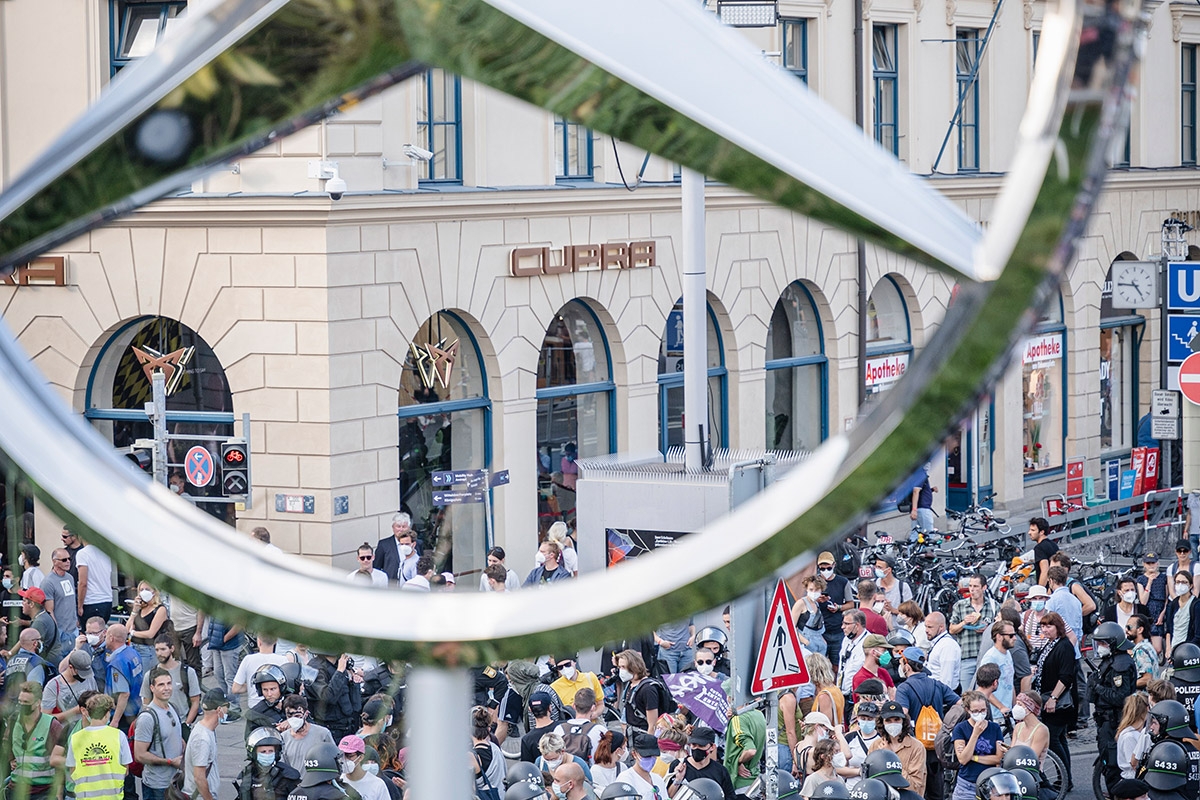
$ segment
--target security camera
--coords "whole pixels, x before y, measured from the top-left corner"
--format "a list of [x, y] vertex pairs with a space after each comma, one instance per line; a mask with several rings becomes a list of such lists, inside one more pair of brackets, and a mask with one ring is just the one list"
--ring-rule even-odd
[[327, 181], [325, 188], [332, 201], [339, 201], [343, 196], [347, 189], [346, 181], [338, 176], [335, 176]]
[[403, 144], [402, 151], [409, 159], [428, 162], [434, 157], [433, 152], [412, 144]]

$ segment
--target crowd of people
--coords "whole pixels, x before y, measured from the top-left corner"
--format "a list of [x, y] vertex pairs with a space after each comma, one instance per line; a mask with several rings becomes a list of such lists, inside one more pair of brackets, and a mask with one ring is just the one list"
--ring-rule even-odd
[[[1114, 603], [1103, 604], [1071, 576], [1072, 560], [1054, 545], [1045, 519], [1031, 521], [1032, 583], [1001, 602], [990, 596], [984, 575], [973, 575], [949, 613], [923, 613], [890, 554], [863, 563], [844, 547], [823, 553], [794, 583], [792, 618], [807, 667], [809, 682], [778, 695], [777, 797], [879, 800], [1053, 800], [1044, 764], [1056, 756], [1053, 774], [1072, 789], [1071, 741], [1079, 728], [1094, 723], [1110, 797], [1191, 800], [1200, 797], [1200, 751], [1194, 706], [1200, 691], [1200, 571], [1187, 540], [1179, 541], [1174, 562], [1161, 570], [1155, 553], [1142, 555], [1142, 575], [1117, 582]], [[257, 636], [163, 596], [146, 580], [134, 586], [127, 619], [114, 617], [111, 561], [66, 528], [45, 572], [37, 548], [27, 544], [16, 572], [4, 570], [1, 598], [20, 597], [15, 639], [4, 651], [4, 745], [13, 765], [8, 797], [80, 800], [251, 800], [406, 800], [407, 737], [419, 734], [419, 721], [404, 719], [403, 666]], [[585, 670], [574, 652], [476, 667], [468, 762], [481, 800], [692, 800], [764, 796], [768, 726], [762, 701], [731, 708], [728, 608], [722, 625], [700, 628], [690, 619], [663, 625], [648, 636], [604, 646], [598, 673]], [[385, 540], [358, 548], [359, 566], [346, 579], [416, 591], [454, 590], [454, 576], [433, 572], [430, 556], [419, 554], [408, 518], [400, 513]], [[490, 551], [480, 591], [518, 591], [573, 577], [579, 564], [566, 526], [540, 544], [538, 566], [524, 579], [508, 569], [501, 549]], [[247, 761], [237, 776], [221, 776], [216, 735], [219, 725], [240, 723]], [[265, 528], [253, 534], [271, 547]]]

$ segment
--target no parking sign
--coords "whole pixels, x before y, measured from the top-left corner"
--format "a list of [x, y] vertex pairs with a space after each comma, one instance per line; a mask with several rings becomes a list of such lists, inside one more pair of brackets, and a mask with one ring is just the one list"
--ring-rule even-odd
[[214, 476], [214, 462], [211, 454], [204, 446], [194, 446], [188, 451], [184, 460], [184, 467], [185, 477], [191, 485], [200, 488], [207, 486], [212, 480]]

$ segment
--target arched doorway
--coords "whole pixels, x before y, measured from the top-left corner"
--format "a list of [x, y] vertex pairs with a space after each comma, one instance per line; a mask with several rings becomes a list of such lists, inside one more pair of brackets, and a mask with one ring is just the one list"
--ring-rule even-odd
[[827, 359], [825, 355], [822, 326], [813, 297], [807, 288], [798, 281], [787, 287], [775, 305], [768, 330], [766, 345], [766, 447], [773, 450], [794, 451], [815, 449], [827, 435]]
[[[670, 447], [683, 447], [684, 375], [683, 301], [681, 297], [675, 304], [668, 317], [661, 342], [658, 373], [659, 395], [659, 447], [664, 454]], [[723, 341], [714, 310], [707, 303], [706, 352], [710, 441], [713, 448], [725, 447], [727, 441], [726, 428], [728, 415], [727, 388], [728, 373], [725, 363]]]

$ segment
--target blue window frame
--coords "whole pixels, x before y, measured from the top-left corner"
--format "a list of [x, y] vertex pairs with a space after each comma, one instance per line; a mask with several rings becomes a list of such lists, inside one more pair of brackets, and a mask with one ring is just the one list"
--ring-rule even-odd
[[1184, 44], [1181, 51], [1181, 163], [1186, 164], [1197, 164], [1197, 136], [1196, 132], [1197, 110], [1197, 44]]
[[898, 50], [898, 25], [874, 25], [872, 30], [873, 52], [873, 127], [875, 140], [895, 155], [899, 156], [899, 73]]
[[785, 18], [780, 21], [782, 29], [782, 66], [804, 82], [808, 82], [808, 54], [807, 19], [799, 18]]
[[794, 282], [785, 289], [774, 309], [768, 330], [766, 345], [766, 449], [785, 451], [813, 450], [828, 436], [828, 379], [822, 327], [815, 303], [808, 289], [798, 282]]
[[592, 180], [594, 173], [593, 137], [591, 130], [584, 126], [561, 117], [555, 117], [555, 153], [557, 178], [566, 180], [575, 179]]
[[899, 285], [891, 275], [885, 275], [873, 288], [868, 298], [867, 309], [866, 373], [863, 377], [868, 395], [878, 394], [889, 388], [901, 378], [907, 369], [913, 350], [911, 343], [911, 328], [907, 305]]
[[417, 124], [419, 136], [423, 147], [433, 153], [433, 157], [425, 164], [423, 182], [462, 183], [462, 106], [460, 77], [437, 68], [426, 71], [421, 89], [418, 93]]
[[187, 6], [187, 0], [110, 0], [110, 68], [112, 74], [136, 60], [152, 52], [169, 25], [180, 16]]
[[[683, 447], [684, 378], [683, 373], [683, 306], [681, 298], [675, 304], [668, 318], [660, 350], [658, 377], [659, 391], [659, 442], [661, 451], [665, 453], [670, 447]], [[711, 306], [706, 304], [708, 317], [707, 334], [707, 369], [710, 442], [714, 448], [727, 446], [728, 412], [727, 390], [728, 372], [725, 365], [723, 341], [716, 316]]]
[[973, 29], [956, 29], [956, 75], [957, 99], [961, 107], [958, 123], [958, 172], [975, 172], [980, 170], [979, 102], [979, 73], [980, 31]]

